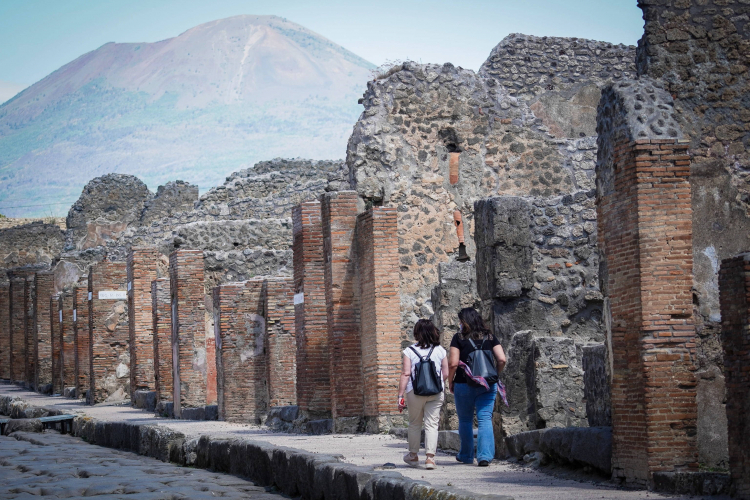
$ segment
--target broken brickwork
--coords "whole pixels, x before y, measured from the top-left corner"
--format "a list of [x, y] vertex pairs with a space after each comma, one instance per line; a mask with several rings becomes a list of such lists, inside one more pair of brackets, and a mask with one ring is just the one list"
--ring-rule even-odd
[[723, 260], [719, 276], [722, 328], [721, 334], [724, 351], [724, 370], [726, 386], [726, 409], [728, 424], [729, 467], [736, 496], [740, 498], [750, 498], [750, 394], [747, 389], [750, 385], [750, 310], [750, 253], [745, 253], [733, 258]]
[[232, 422], [260, 423], [268, 407], [265, 349], [266, 323], [264, 313], [265, 282], [261, 278], [244, 282], [221, 285], [214, 288], [213, 293], [214, 324], [216, 335], [217, 390], [219, 419]]
[[158, 249], [147, 247], [132, 247], [127, 256], [128, 286], [129, 339], [130, 347], [130, 379], [131, 399], [134, 399], [134, 393], [138, 390], [145, 390], [150, 391], [155, 389], [154, 367], [153, 328], [152, 300], [151, 295], [151, 284], [157, 277], [157, 266], [160, 256]]
[[293, 279], [289, 277], [266, 278], [265, 306], [266, 338], [266, 358], [268, 393], [269, 407], [297, 405], [296, 382], [297, 349], [295, 331], [295, 315]]
[[169, 278], [159, 278], [151, 282], [152, 316], [154, 373], [155, 381], [155, 389], [158, 401], [172, 401], [173, 394], [172, 373], [173, 366], [172, 353], [172, 344], [171, 307]]
[[207, 358], [205, 324], [204, 269], [203, 252], [199, 250], [176, 250], [171, 254], [169, 267], [172, 320], [172, 342], [178, 345], [178, 361], [174, 364], [173, 379], [175, 397], [174, 413], [178, 418], [181, 414], [181, 407], [200, 407], [207, 404]]
[[34, 321], [35, 280], [34, 279], [34, 274], [30, 274], [26, 276], [24, 288], [24, 309], [25, 313], [24, 324], [24, 333], [25, 345], [24, 349], [25, 357], [24, 361], [25, 369], [25, 374], [24, 378], [25, 386], [34, 389], [34, 380], [36, 367], [35, 348]]
[[52, 394], [62, 394], [62, 384], [60, 363], [61, 361], [61, 348], [60, 333], [61, 322], [59, 318], [60, 311], [59, 308], [59, 294], [51, 295], [49, 300], [50, 320], [51, 365], [51, 374]]
[[64, 291], [59, 298], [59, 310], [62, 314], [61, 331], [61, 376], [63, 383], [63, 389], [75, 387], [77, 383], [75, 367], [76, 351], [75, 336], [73, 316], [73, 296], [71, 291]]
[[293, 241], [295, 326], [297, 346], [297, 400], [301, 410], [322, 416], [330, 416], [331, 406], [330, 373], [323, 253], [323, 241], [320, 204], [317, 200], [299, 204], [292, 209], [293, 233]]
[[25, 278], [22, 277], [12, 276], [10, 280], [10, 304], [9, 308], [10, 318], [10, 372], [9, 377], [12, 383], [24, 382], [25, 374], [25, 342], [24, 329], [25, 319], [24, 300]]
[[92, 294], [89, 303], [89, 331], [90, 339], [89, 361], [90, 385], [88, 395], [88, 404], [95, 404], [108, 400], [125, 400], [129, 394], [129, 339], [126, 290], [127, 284], [127, 272], [126, 263], [103, 261], [94, 264], [90, 267], [88, 281], [88, 291]]
[[608, 336], [612, 367], [611, 397], [613, 436], [612, 467], [614, 477], [629, 483], [649, 484], [655, 472], [697, 470], [695, 346], [696, 337], [693, 319], [692, 274], [693, 265], [690, 161], [671, 97], [645, 77], [638, 81], [614, 84], [604, 89], [599, 107], [598, 124], [597, 200], [600, 251], [603, 256], [601, 286], [609, 298], [611, 330]]
[[51, 332], [50, 298], [54, 293], [54, 275], [50, 272], [36, 272], [35, 277], [34, 324], [34, 328], [36, 339], [35, 346], [36, 352], [35, 357], [36, 361], [34, 382], [37, 392], [52, 382], [52, 355]]
[[10, 308], [10, 294], [9, 283], [5, 282], [0, 282], [0, 379], [9, 380], [10, 378], [10, 318], [9, 320]]
[[364, 388], [364, 416], [379, 417], [395, 413], [393, 397], [397, 392], [400, 372], [401, 348], [399, 277], [397, 221], [397, 212], [395, 207], [374, 207], [358, 216], [357, 223], [360, 275], [360, 334], [362, 341], [362, 352], [368, 354], [362, 357], [362, 379], [367, 381]]
[[75, 366], [75, 379], [76, 393], [79, 398], [90, 388], [89, 372], [90, 366], [89, 354], [90, 350], [89, 341], [90, 343], [88, 312], [89, 314], [88, 299], [88, 284], [86, 280], [81, 280], [73, 289], [73, 323], [76, 349]]
[[357, 278], [357, 259], [355, 242], [357, 218], [357, 192], [349, 191], [336, 193], [326, 193], [321, 198], [321, 209], [325, 290], [326, 300], [330, 383], [331, 391], [331, 409], [333, 418], [361, 416], [363, 407], [362, 350], [359, 327], [359, 284]]

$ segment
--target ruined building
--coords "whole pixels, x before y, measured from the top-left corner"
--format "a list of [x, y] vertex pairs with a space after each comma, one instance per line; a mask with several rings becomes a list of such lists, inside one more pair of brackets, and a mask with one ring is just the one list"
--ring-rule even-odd
[[[68, 215], [66, 230], [44, 222], [0, 230], [0, 248], [9, 282], [0, 285], [0, 376], [45, 389], [88, 397], [90, 402], [152, 394], [158, 412], [183, 418], [204, 418], [215, 410], [219, 418], [311, 432], [383, 431], [404, 423], [393, 407], [400, 355], [417, 318], [434, 317], [446, 345], [457, 329], [456, 311], [465, 305], [479, 308], [510, 358], [504, 376], [510, 406], [498, 405], [495, 420], [498, 455], [545, 449], [557, 457], [545, 435], [594, 436], [604, 442], [600, 459], [567, 456], [568, 461], [587, 463], [627, 483], [654, 486], [680, 478], [689, 484], [700, 467], [730, 471], [735, 492], [748, 495], [747, 418], [747, 288], [748, 214], [748, 36], [750, 8], [745, 1], [641, 1], [646, 31], [637, 48], [579, 39], [510, 35], [494, 48], [478, 72], [445, 65], [402, 63], [369, 82], [361, 102], [365, 108], [349, 140], [345, 161], [272, 160], [233, 174], [223, 184], [198, 197], [197, 187], [177, 181], [150, 192], [138, 179], [114, 174], [90, 181]], [[440, 423], [452, 429], [456, 421], [449, 402]]]

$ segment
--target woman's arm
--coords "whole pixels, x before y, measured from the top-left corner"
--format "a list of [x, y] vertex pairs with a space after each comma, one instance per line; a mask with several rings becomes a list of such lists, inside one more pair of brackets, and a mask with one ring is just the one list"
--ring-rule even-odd
[[454, 387], [454, 382], [455, 374], [459, 364], [460, 356], [460, 350], [455, 347], [450, 347], [450, 351], [448, 361], [449, 371], [449, 375], [448, 379], [449, 383], [449, 388], [452, 394]]
[[407, 355], [403, 355], [402, 370], [399, 383], [398, 399], [401, 400], [402, 397], [404, 397], [406, 388], [409, 380], [411, 376], [411, 360]]
[[444, 357], [441, 362], [441, 372], [444, 380], [447, 381], [449, 378], [449, 373], [448, 358]]
[[493, 349], [493, 353], [495, 357], [497, 364], [497, 369], [498, 373], [502, 372], [506, 365], [506, 357], [502, 346], [498, 344]]

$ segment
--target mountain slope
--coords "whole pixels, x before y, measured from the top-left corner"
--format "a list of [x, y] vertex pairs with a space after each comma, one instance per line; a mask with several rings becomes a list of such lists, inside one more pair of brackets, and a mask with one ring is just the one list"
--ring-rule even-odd
[[176, 177], [199, 185], [203, 191], [218, 183], [229, 173], [260, 160], [282, 156], [321, 159], [343, 157], [348, 137], [361, 109], [356, 103], [366, 86], [373, 65], [306, 28], [274, 16], [239, 16], [199, 25], [174, 38], [154, 43], [109, 43], [69, 63], [0, 106], [0, 212], [10, 216], [63, 214], [89, 179], [110, 172], [136, 174], [153, 188]]

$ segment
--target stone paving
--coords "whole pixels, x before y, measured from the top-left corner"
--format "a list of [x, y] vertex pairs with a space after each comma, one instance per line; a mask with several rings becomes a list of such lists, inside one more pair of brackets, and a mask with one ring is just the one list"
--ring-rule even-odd
[[[450, 486], [481, 494], [509, 495], [518, 500], [536, 500], [542, 498], [554, 498], [558, 500], [651, 499], [702, 498], [662, 494], [641, 490], [620, 489], [612, 483], [588, 475], [567, 472], [559, 467], [554, 475], [509, 461], [495, 461], [487, 468], [463, 465], [455, 461], [455, 455], [441, 452], [436, 456], [437, 470], [413, 469], [404, 465], [400, 458], [407, 450], [406, 440], [387, 435], [360, 434], [354, 435], [341, 434], [316, 436], [272, 432], [263, 427], [217, 421], [192, 421], [158, 418], [147, 412], [127, 406], [87, 406], [78, 401], [59, 397], [44, 396], [6, 384], [0, 384], [0, 395], [17, 395], [33, 406], [48, 406], [86, 415], [99, 420], [127, 422], [137, 424], [161, 425], [182, 433], [189, 438], [202, 436], [251, 439], [310, 452], [338, 456], [345, 462], [360, 466], [378, 468], [387, 462], [396, 464], [397, 472], [412, 479], [426, 481], [435, 486]], [[712, 496], [710, 500], [728, 500], [728, 497]]]
[[54, 431], [43, 433], [14, 433], [12, 437], [0, 436], [0, 499], [53, 498], [70, 498], [93, 497], [98, 499], [135, 498], [140, 500], [161, 499], [201, 499], [216, 498], [266, 500], [283, 500], [282, 496], [270, 493], [248, 481], [230, 475], [214, 473], [204, 470], [177, 466], [128, 452], [91, 445], [78, 438], [60, 434]]

